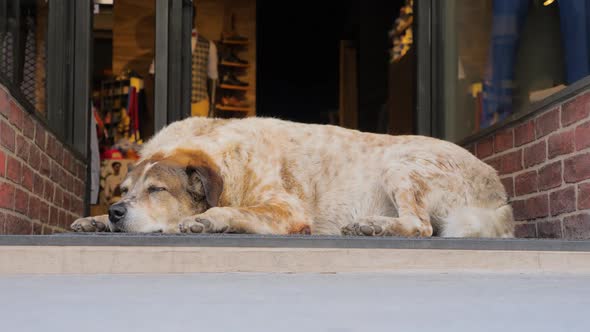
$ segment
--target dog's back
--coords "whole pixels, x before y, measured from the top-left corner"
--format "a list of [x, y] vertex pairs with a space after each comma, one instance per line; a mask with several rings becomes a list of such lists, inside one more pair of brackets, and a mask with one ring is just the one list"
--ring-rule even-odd
[[226, 120], [199, 118], [193, 118], [169, 125], [145, 145], [142, 154], [143, 158], [180, 148], [202, 149], [216, 161], [225, 180], [224, 198], [227, 205], [239, 205], [265, 197], [265, 190], [270, 193], [283, 192], [285, 199], [302, 210], [302, 216], [311, 219], [313, 234], [340, 234], [341, 230], [349, 225], [375, 217], [400, 218], [408, 214], [426, 214], [417, 218], [426, 219], [433, 225], [420, 231], [427, 235], [433, 231], [446, 236], [512, 236], [512, 210], [507, 204], [505, 191], [495, 171], [465, 150], [451, 143], [421, 136], [394, 136], [365, 133], [333, 126], [303, 124], [267, 118], [251, 118], [240, 120]]

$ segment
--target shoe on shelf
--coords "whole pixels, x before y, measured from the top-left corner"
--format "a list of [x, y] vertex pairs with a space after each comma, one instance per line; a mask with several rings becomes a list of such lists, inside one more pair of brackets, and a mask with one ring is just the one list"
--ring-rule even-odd
[[221, 83], [222, 84], [230, 85], [235, 86], [240, 86], [245, 87], [249, 85], [247, 82], [239, 81], [241, 80], [237, 79], [233, 73], [226, 73], [223, 77]]
[[226, 57], [222, 59], [222, 61], [232, 63], [236, 63], [246, 65], [249, 63], [247, 62], [249, 61], [238, 58], [235, 54], [231, 53]]
[[224, 40], [226, 41], [241, 42], [247, 42], [248, 40], [248, 38], [237, 34], [233, 34], [225, 36]]
[[224, 106], [239, 107], [244, 108], [250, 106], [244, 100], [240, 100], [240, 99], [234, 96], [225, 96], [227, 97], [222, 97], [221, 102], [222, 105]]

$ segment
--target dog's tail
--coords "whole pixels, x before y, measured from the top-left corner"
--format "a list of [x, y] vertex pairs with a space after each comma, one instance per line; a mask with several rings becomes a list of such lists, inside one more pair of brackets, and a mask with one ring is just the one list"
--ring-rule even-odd
[[441, 222], [441, 231], [440, 235], [444, 237], [496, 237], [509, 238], [514, 237], [514, 229], [513, 214], [511, 206], [507, 204], [496, 208], [488, 208], [464, 207], [456, 210]]

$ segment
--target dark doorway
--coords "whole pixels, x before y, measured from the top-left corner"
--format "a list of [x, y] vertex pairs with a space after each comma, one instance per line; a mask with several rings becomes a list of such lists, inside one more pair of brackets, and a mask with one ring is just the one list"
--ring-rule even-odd
[[391, 43], [388, 34], [404, 0], [375, 0], [371, 1], [349, 0], [333, 3], [320, 1], [284, 2], [265, 0], [257, 0], [257, 60], [258, 72], [257, 115], [262, 116], [271, 116], [305, 123], [329, 123], [329, 112], [337, 112], [339, 99], [339, 49], [341, 40], [353, 40], [358, 48], [359, 129], [370, 131], [381, 131], [379, 128], [383, 121], [379, 116], [384, 112], [388, 96], [388, 52]]

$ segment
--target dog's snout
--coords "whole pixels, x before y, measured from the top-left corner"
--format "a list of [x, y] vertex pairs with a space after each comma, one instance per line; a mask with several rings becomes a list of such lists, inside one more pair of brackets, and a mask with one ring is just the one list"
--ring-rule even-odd
[[121, 203], [117, 203], [110, 206], [108, 211], [109, 219], [112, 223], [115, 223], [121, 221], [125, 216], [127, 212], [127, 210], [125, 204]]

